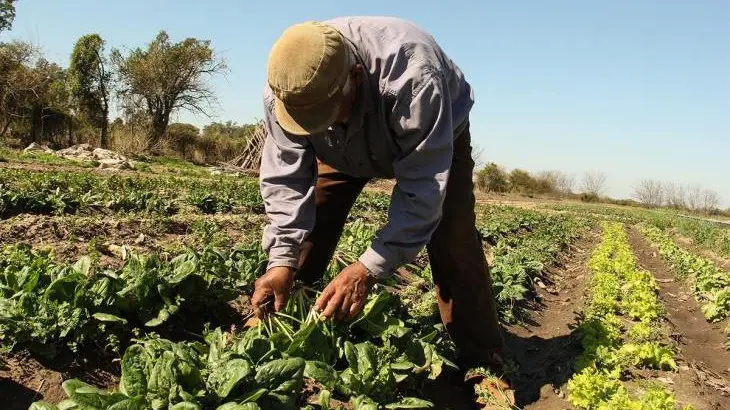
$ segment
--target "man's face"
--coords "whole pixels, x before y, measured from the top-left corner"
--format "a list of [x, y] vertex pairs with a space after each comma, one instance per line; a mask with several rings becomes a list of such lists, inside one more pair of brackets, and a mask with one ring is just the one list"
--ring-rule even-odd
[[363, 77], [362, 74], [363, 68], [361, 64], [357, 64], [352, 70], [351, 74], [347, 80], [347, 84], [343, 87], [344, 91], [344, 95], [336, 121], [339, 123], [344, 122], [349, 118], [356, 99], [358, 85], [362, 82]]

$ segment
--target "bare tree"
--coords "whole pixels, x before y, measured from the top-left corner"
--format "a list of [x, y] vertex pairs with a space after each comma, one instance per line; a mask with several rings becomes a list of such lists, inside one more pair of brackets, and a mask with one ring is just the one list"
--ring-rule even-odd
[[547, 171], [542, 171], [535, 176], [536, 180], [547, 188], [549, 188], [549, 191], [552, 192], [558, 191], [558, 181], [561, 175], [560, 171], [554, 170], [545, 170]]
[[687, 187], [687, 207], [691, 210], [696, 211], [701, 209], [703, 204], [702, 201], [702, 187], [697, 184], [692, 184]]
[[720, 202], [718, 193], [710, 189], [704, 189], [702, 193], [702, 208], [704, 212], [709, 214], [718, 209]]
[[557, 189], [562, 193], [568, 194], [572, 193], [575, 185], [575, 177], [572, 173], [570, 175], [560, 172], [557, 179], [556, 184]]
[[664, 204], [670, 207], [679, 209], [683, 209], [687, 207], [686, 190], [684, 186], [670, 182], [663, 183], [664, 195]]
[[472, 152], [472, 158], [474, 162], [474, 168], [475, 172], [483, 169], [486, 164], [485, 155], [485, 148], [476, 144], [471, 144], [473, 145]]
[[662, 205], [664, 202], [664, 189], [663, 185], [660, 181], [650, 180], [641, 180], [634, 191], [634, 197], [640, 202], [644, 204], [657, 207]]
[[599, 171], [592, 170], [585, 173], [583, 178], [582, 185], [583, 191], [586, 193], [592, 194], [597, 196], [601, 196], [605, 190], [606, 180], [605, 174]]

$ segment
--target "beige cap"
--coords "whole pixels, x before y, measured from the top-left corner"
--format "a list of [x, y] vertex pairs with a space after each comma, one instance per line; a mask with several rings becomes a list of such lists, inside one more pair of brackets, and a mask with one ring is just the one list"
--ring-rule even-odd
[[284, 130], [295, 135], [310, 135], [324, 131], [335, 122], [343, 96], [343, 88], [347, 81], [351, 68], [349, 47], [341, 34], [333, 27], [317, 22], [306, 22], [290, 26], [274, 44], [269, 54], [267, 74], [268, 83], [276, 98], [274, 110], [279, 123]]

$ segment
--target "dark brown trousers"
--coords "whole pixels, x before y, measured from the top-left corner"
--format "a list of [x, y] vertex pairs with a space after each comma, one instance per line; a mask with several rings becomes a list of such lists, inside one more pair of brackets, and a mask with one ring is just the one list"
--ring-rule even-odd
[[[503, 342], [498, 321], [489, 270], [482, 246], [481, 237], [476, 227], [474, 187], [472, 177], [474, 165], [471, 155], [471, 139], [468, 125], [454, 143], [454, 151], [443, 211], [442, 219], [427, 245], [427, 251], [433, 274], [441, 318], [458, 352], [460, 366], [482, 366], [499, 367]], [[369, 179], [351, 177], [320, 162], [318, 166], [318, 178], [316, 186], [316, 220], [314, 229], [302, 246], [302, 254], [297, 279], [309, 284], [320, 279], [333, 255], [352, 206]]]

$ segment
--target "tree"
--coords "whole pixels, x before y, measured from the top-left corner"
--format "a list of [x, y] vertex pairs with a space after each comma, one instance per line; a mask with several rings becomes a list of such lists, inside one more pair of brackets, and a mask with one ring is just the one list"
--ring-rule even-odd
[[560, 172], [556, 181], [556, 186], [557, 190], [564, 194], [569, 194], [573, 193], [573, 191], [575, 184], [575, 176], [571, 174], [572, 175], [565, 174]]
[[710, 189], [704, 189], [702, 193], [702, 207], [704, 212], [708, 214], [715, 212], [718, 208], [720, 203], [720, 199], [718, 193]]
[[166, 32], [162, 30], [145, 50], [137, 48], [124, 58], [118, 50], [113, 51], [112, 58], [117, 69], [122, 88], [119, 95], [127, 99], [134, 105], [144, 109], [149, 117], [151, 124], [147, 147], [148, 151], [155, 148], [160, 142], [167, 129], [171, 114], [181, 109], [209, 116], [208, 111], [215, 99], [214, 92], [205, 80], [226, 70], [225, 62], [217, 58], [210, 46], [210, 41], [204, 41], [193, 38], [188, 38], [178, 43], [172, 43]]
[[28, 43], [15, 41], [10, 43], [0, 43], [0, 116], [2, 120], [0, 127], [0, 137], [4, 136], [13, 122], [24, 117], [36, 96], [37, 80], [33, 74], [31, 67], [33, 61], [37, 54], [36, 50]]
[[597, 196], [601, 196], [605, 190], [606, 178], [605, 174], [599, 171], [589, 171], [584, 174], [584, 177], [582, 182], [583, 192], [590, 194]]
[[179, 123], [174, 123], [169, 125], [167, 132], [169, 139], [175, 150], [177, 152], [182, 156], [182, 158], [187, 160], [191, 152], [195, 145], [196, 141], [200, 135], [199, 129], [195, 126], [191, 124]]
[[481, 146], [474, 144], [472, 150], [471, 156], [474, 163], [474, 169], [482, 169], [485, 165], [484, 155], [485, 153], [485, 148]]
[[515, 169], [510, 172], [509, 177], [510, 192], [516, 192], [528, 194], [532, 194], [535, 190], [536, 182], [528, 172], [520, 169]]
[[670, 182], [664, 183], [664, 195], [665, 199], [664, 203], [668, 206], [677, 209], [683, 209], [687, 208], [687, 197], [685, 187], [681, 185]]
[[203, 127], [202, 136], [208, 138], [223, 138], [243, 140], [248, 140], [254, 133], [256, 129], [256, 124], [248, 124], [238, 125], [236, 122], [228, 121], [224, 123], [214, 122]]
[[70, 120], [65, 83], [65, 72], [62, 68], [39, 57], [37, 50], [31, 44], [16, 41], [9, 43], [0, 43], [0, 137], [4, 137], [11, 129], [25, 142], [38, 141], [45, 135], [58, 134], [70, 129]]
[[697, 211], [701, 209], [703, 204], [702, 203], [703, 198], [702, 197], [702, 187], [697, 184], [692, 184], [687, 187], [687, 205], [690, 210]]
[[9, 30], [12, 26], [12, 24], [16, 15], [15, 10], [15, 6], [14, 4], [16, 0], [0, 0], [0, 32], [5, 30]]
[[540, 172], [534, 177], [539, 187], [538, 191], [546, 191], [543, 193], [553, 192], [557, 191], [557, 187], [560, 176], [560, 172], [556, 170], [548, 170]]
[[93, 126], [100, 129], [100, 146], [108, 149], [108, 132], [110, 101], [110, 95], [112, 76], [109, 70], [108, 60], [104, 54], [104, 40], [97, 34], [90, 34], [82, 37], [78, 40], [72, 52], [69, 70], [69, 85], [75, 105], [84, 118]]
[[484, 169], [478, 172], [477, 177], [477, 187], [481, 190], [489, 192], [506, 192], [509, 188], [509, 184], [506, 172], [500, 168], [496, 163], [489, 163]]
[[642, 180], [635, 189], [634, 196], [637, 200], [643, 204], [656, 207], [661, 206], [664, 202], [664, 187], [661, 182], [653, 180]]

